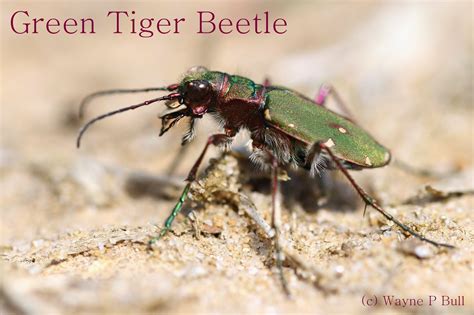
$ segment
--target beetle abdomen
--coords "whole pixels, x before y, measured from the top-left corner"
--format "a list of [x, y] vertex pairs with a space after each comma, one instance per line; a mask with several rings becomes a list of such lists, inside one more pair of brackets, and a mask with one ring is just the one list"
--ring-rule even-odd
[[375, 139], [364, 130], [349, 120], [317, 104], [293, 91], [282, 88], [270, 88], [266, 94], [266, 106], [264, 115], [268, 124], [309, 145], [321, 141], [335, 153], [338, 158], [364, 167], [371, 168], [380, 167], [386, 165], [390, 160], [390, 154], [388, 150], [377, 142]]

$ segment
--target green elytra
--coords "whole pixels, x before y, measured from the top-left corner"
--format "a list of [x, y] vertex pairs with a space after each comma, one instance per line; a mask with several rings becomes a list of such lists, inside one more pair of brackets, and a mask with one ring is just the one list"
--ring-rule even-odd
[[364, 130], [349, 120], [321, 106], [317, 106], [313, 101], [301, 96], [293, 91], [281, 88], [272, 89], [266, 93], [266, 100], [265, 104], [269, 111], [266, 117], [269, 124], [302, 141], [308, 144], [314, 143], [318, 141], [323, 141], [335, 154], [339, 158], [367, 168], [372, 168], [384, 166], [390, 161], [390, 154], [388, 150], [377, 142], [375, 139]]

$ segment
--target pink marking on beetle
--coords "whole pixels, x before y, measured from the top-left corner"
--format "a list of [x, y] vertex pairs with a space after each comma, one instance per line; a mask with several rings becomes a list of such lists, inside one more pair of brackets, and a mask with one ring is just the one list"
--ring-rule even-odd
[[227, 74], [225, 74], [222, 79], [221, 82], [219, 89], [218, 88], [219, 94], [219, 98], [221, 98], [227, 93], [230, 86], [229, 79]]
[[207, 106], [203, 105], [200, 105], [192, 108], [193, 114], [198, 115], [204, 115], [207, 111]]
[[265, 87], [269, 87], [271, 83], [270, 82], [269, 78], [265, 78], [263, 85]]
[[331, 89], [330, 87], [326, 85], [322, 85], [320, 88], [315, 100], [316, 103], [321, 106], [325, 103], [326, 99], [330, 93]]

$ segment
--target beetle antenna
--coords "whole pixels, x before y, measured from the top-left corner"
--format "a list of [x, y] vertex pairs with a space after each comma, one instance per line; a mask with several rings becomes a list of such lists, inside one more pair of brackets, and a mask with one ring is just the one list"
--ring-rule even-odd
[[149, 105], [156, 102], [166, 100], [170, 100], [178, 98], [181, 95], [178, 93], [173, 93], [162, 97], [156, 98], [134, 105], [121, 108], [117, 110], [106, 113], [96, 117], [89, 121], [84, 125], [81, 128], [78, 135], [76, 143], [77, 148], [79, 148], [81, 139], [83, 135], [90, 126], [96, 122], [103, 119], [129, 110], [133, 110], [140, 107], [144, 106]]
[[79, 106], [79, 118], [83, 118], [85, 110], [87, 106], [94, 98], [107, 95], [120, 94], [142, 93], [142, 92], [165, 91], [173, 91], [178, 88], [178, 84], [174, 84], [164, 87], [156, 87], [136, 89], [115, 89], [98, 91], [88, 95], [84, 97]]

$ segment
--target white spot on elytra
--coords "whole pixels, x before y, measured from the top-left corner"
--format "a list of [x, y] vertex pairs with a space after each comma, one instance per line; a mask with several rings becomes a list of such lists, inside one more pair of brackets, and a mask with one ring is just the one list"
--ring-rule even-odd
[[385, 152], [384, 157], [384, 161], [387, 162], [390, 160], [390, 153], [389, 152]]
[[291, 123], [287, 125], [289, 126], [287, 127], [294, 128], [295, 126], [295, 125]]
[[335, 144], [331, 138], [330, 138], [323, 144], [327, 147], [330, 148], [334, 146], [335, 146]]
[[264, 118], [269, 121], [273, 120], [271, 118], [270, 111], [268, 108], [264, 110]]
[[368, 166], [372, 166], [372, 163], [369, 157], [366, 157], [365, 162]]
[[348, 131], [342, 127], [339, 127], [338, 130], [342, 133], [344, 134]]

